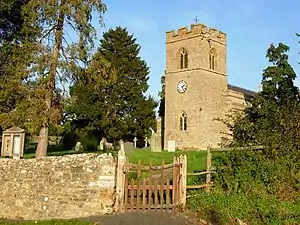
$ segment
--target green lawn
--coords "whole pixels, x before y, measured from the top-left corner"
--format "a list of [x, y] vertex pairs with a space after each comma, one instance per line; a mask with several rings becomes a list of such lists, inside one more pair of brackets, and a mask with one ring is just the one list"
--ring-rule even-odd
[[161, 152], [152, 152], [149, 150], [143, 149], [141, 150], [135, 150], [132, 152], [128, 154], [129, 160], [132, 163], [138, 163], [139, 160], [141, 160], [142, 165], [148, 165], [151, 160], [153, 166], [154, 165], [161, 165], [163, 160], [164, 160], [165, 164], [169, 164], [173, 162], [173, 157], [176, 156], [183, 155], [187, 155], [188, 165], [188, 172], [197, 172], [206, 168], [206, 151], [188, 151], [182, 152], [184, 151], [169, 152], [165, 151]]
[[[188, 151], [182, 152], [184, 151], [169, 152], [165, 151], [161, 152], [152, 152], [147, 149], [143, 149], [139, 150], [136, 150], [128, 154], [129, 160], [132, 163], [137, 164], [140, 159], [142, 165], [149, 165], [149, 162], [156, 166], [161, 165], [164, 159], [165, 164], [169, 164], [173, 162], [173, 157], [181, 155], [187, 155], [187, 167], [188, 172], [199, 172], [205, 170], [206, 166], [206, 151]], [[190, 185], [203, 184], [205, 175], [198, 176], [188, 176], [187, 183]], [[137, 173], [132, 171], [128, 177], [135, 179], [137, 178]], [[142, 179], [147, 177], [148, 174], [145, 170], [141, 175]]]
[[[77, 152], [74, 151], [76, 150], [62, 149], [58, 146], [53, 145], [49, 145], [48, 148], [47, 152], [47, 156], [59, 156], [75, 154], [81, 154]], [[26, 159], [34, 158], [35, 156], [36, 143], [30, 143], [25, 146], [24, 157]], [[86, 151], [82, 153], [90, 153], [91, 151]], [[93, 151], [95, 153], [102, 153], [99, 151]]]
[[[184, 151], [169, 152], [165, 151], [161, 152], [152, 152], [148, 149], [137, 149], [127, 154], [131, 163], [138, 163], [139, 160], [141, 160], [142, 165], [148, 165], [151, 160], [152, 165], [161, 165], [164, 159], [165, 164], [169, 164], [173, 162], [173, 157], [181, 155], [187, 155], [188, 165], [188, 172], [196, 172], [204, 170], [206, 167], [206, 151], [188, 151], [182, 152]], [[51, 146], [51, 144], [48, 148], [47, 156], [59, 156], [73, 154], [80, 154], [72, 150], [64, 150], [60, 149], [56, 146]], [[35, 144], [30, 144], [26, 146], [24, 154], [24, 158], [26, 159], [35, 157]], [[116, 151], [110, 152], [114, 155], [118, 155]], [[99, 154], [103, 152], [97, 151], [93, 153]], [[88, 151], [83, 152], [87, 153]]]

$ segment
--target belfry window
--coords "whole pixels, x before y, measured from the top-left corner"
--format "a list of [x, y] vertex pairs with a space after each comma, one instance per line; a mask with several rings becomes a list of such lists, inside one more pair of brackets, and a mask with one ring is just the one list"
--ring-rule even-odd
[[181, 49], [180, 54], [180, 63], [179, 61], [180, 65], [180, 69], [184, 69], [188, 67], [188, 54], [186, 50], [185, 49]]
[[215, 70], [216, 68], [216, 57], [217, 59], [216, 51], [215, 49], [211, 49], [209, 55], [209, 69]]
[[187, 117], [186, 113], [183, 113], [180, 118], [180, 130], [187, 130]]

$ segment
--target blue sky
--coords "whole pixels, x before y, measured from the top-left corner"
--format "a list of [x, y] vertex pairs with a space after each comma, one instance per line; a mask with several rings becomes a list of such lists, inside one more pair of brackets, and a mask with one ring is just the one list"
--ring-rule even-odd
[[[98, 35], [110, 28], [117, 26], [127, 27], [129, 32], [133, 34], [137, 39], [137, 43], [141, 44], [141, 56], [147, 63], [150, 68], [150, 76], [148, 93], [158, 99], [157, 94], [160, 89], [160, 78], [165, 69], [165, 31], [174, 30], [184, 26], [189, 26], [193, 23], [196, 16], [198, 17], [198, 22], [210, 26], [227, 33], [228, 42], [227, 51], [227, 59], [228, 79], [229, 83], [235, 85], [254, 90], [258, 90], [262, 72], [265, 67], [269, 64], [265, 57], [266, 51], [271, 43], [277, 44], [283, 42], [291, 47], [289, 54], [290, 62], [298, 74], [300, 70], [298, 63], [300, 60], [300, 47], [295, 33], [300, 31], [299, 21], [300, 21], [300, 0], [287, 0], [283, 1], [277, 0], [147, 0], [129, 0], [125, 1], [109, 0], [103, 0], [109, 9], [104, 15], [105, 28], [98, 28]], [[295, 84], [300, 85], [300, 74]]]

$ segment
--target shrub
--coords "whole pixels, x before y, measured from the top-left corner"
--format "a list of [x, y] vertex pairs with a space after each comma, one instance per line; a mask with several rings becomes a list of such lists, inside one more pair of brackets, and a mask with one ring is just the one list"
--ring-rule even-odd
[[220, 192], [214, 192], [209, 194], [198, 191], [196, 195], [188, 198], [188, 202], [192, 209], [198, 213], [200, 217], [214, 224], [222, 225], [223, 224], [235, 224], [234, 219], [239, 219], [249, 224], [261, 225], [272, 224], [280, 225], [281, 224], [300, 224], [300, 204], [299, 200], [291, 201], [280, 201], [274, 197], [268, 196], [237, 194], [228, 195]]

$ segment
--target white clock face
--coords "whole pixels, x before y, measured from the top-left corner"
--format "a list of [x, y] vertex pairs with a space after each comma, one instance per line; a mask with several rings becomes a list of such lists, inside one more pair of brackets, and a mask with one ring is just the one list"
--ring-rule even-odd
[[180, 93], [184, 93], [187, 89], [187, 85], [186, 81], [182, 80], [178, 82], [177, 87], [177, 91]]

